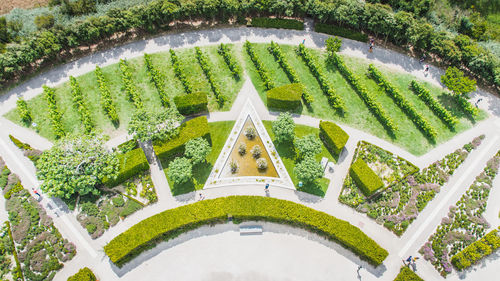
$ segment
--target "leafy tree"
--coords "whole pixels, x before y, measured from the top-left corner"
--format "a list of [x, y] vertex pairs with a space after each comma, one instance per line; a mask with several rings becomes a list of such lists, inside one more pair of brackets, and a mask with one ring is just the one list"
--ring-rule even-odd
[[41, 189], [49, 195], [52, 196], [69, 198], [72, 194], [76, 193], [83, 195], [90, 193], [97, 195], [100, 193], [97, 187], [102, 181], [103, 177], [115, 178], [118, 171], [118, 159], [116, 154], [105, 149], [103, 145], [103, 138], [94, 136], [74, 136], [62, 140], [55, 144], [51, 149], [44, 152], [40, 157], [36, 164], [38, 170], [37, 175], [39, 179], [43, 181]]
[[144, 109], [140, 108], [134, 114], [129, 124], [128, 132], [138, 141], [143, 142], [169, 139], [177, 133], [177, 128], [182, 118], [182, 117], [175, 108], [167, 108], [157, 113], [149, 112]]
[[311, 182], [318, 178], [322, 177], [323, 173], [323, 170], [321, 164], [315, 160], [313, 156], [307, 156], [300, 162], [295, 166], [294, 171], [299, 179], [305, 182]]
[[272, 123], [272, 131], [275, 135], [276, 141], [281, 143], [288, 142], [293, 140], [294, 134], [295, 124], [290, 113], [286, 112], [284, 113], [280, 113], [280, 114], [277, 119], [277, 120]]
[[294, 144], [296, 149], [298, 150], [300, 158], [311, 157], [313, 157], [322, 151], [322, 144], [320, 140], [317, 136], [313, 134], [309, 134], [301, 138], [295, 138]]
[[193, 139], [188, 141], [185, 146], [185, 156], [191, 159], [191, 160], [194, 166], [195, 165], [199, 163], [201, 163], [206, 160], [206, 158], [211, 151], [211, 147], [207, 140], [203, 138], [199, 137], [200, 138]]
[[167, 173], [169, 178], [177, 184], [181, 184], [186, 182], [190, 179], [192, 178], [192, 165], [189, 159], [182, 157], [177, 157], [169, 164]]
[[465, 95], [475, 90], [476, 88], [476, 81], [464, 76], [464, 73], [455, 67], [449, 67], [446, 71], [445, 75], [441, 76], [441, 82], [450, 90], [455, 94], [460, 95]]

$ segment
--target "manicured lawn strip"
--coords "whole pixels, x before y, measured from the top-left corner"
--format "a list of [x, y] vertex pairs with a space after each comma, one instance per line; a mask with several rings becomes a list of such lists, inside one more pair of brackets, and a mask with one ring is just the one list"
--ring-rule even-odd
[[121, 266], [143, 251], [152, 247], [161, 241], [172, 239], [181, 234], [204, 225], [226, 222], [229, 214], [236, 220], [258, 220], [287, 224], [306, 229], [312, 232], [339, 243], [373, 265], [379, 265], [384, 261], [388, 254], [386, 250], [382, 248], [373, 240], [356, 227], [347, 222], [324, 213], [293, 202], [273, 198], [254, 196], [231, 196], [208, 200], [204, 200], [188, 205], [168, 210], [141, 221], [116, 237], [103, 247], [112, 262], [119, 266]]
[[396, 277], [394, 280], [395, 281], [425, 281], [414, 272], [409, 268], [405, 266], [403, 266], [402, 268], [401, 266], [400, 272]]
[[474, 242], [458, 253], [451, 258], [451, 262], [457, 269], [462, 270], [467, 268], [475, 264], [480, 260], [496, 251], [500, 246], [500, 236], [498, 233], [498, 229], [494, 229], [479, 240]]
[[[299, 179], [294, 171], [294, 168], [296, 164], [297, 153], [291, 143], [286, 143], [280, 144], [275, 141], [275, 137], [272, 128], [272, 121], [262, 121], [265, 127], [278, 152], [279, 155], [292, 181], [297, 189], [308, 193], [323, 197], [325, 195], [331, 180], [324, 177], [316, 180], [313, 184], [304, 184], [302, 188], [298, 188]], [[295, 137], [303, 137], [310, 134], [319, 135], [319, 129], [312, 127], [296, 124], [295, 127]], [[319, 163], [323, 157], [327, 157], [329, 161], [336, 162], [333, 156], [329, 152], [323, 144], [321, 153], [316, 156], [316, 159]]]

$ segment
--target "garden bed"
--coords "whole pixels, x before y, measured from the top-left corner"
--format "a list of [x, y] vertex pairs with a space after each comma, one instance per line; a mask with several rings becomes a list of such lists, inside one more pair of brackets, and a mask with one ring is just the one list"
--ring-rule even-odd
[[417, 167], [405, 160], [369, 143], [361, 142], [358, 146], [353, 160], [360, 157], [381, 177], [387, 189], [368, 199], [363, 194], [349, 175], [345, 179], [339, 199], [340, 202], [354, 208], [358, 211], [366, 214], [398, 235], [402, 235], [411, 223], [440, 190], [454, 172], [465, 160], [471, 151], [479, 146], [484, 136], [476, 138], [471, 142], [419, 172]]
[[37, 161], [42, 153], [43, 152], [39, 150], [32, 147], [28, 144], [22, 142], [13, 136], [9, 135], [10, 140], [20, 149], [23, 151], [24, 156], [28, 158], [34, 163]]

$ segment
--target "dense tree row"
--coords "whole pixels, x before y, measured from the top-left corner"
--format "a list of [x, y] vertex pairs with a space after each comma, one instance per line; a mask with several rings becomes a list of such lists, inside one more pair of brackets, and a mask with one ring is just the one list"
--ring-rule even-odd
[[223, 95], [220, 89], [218, 84], [216, 83], [212, 69], [212, 67], [209, 63], [208, 60], [199, 47], [195, 47], [195, 51], [197, 59], [209, 83], [217, 101], [220, 106], [222, 107], [227, 99], [228, 98], [224, 95]]
[[99, 85], [99, 89], [101, 96], [101, 105], [104, 111], [110, 119], [114, 124], [118, 124], [119, 120], [119, 118], [116, 111], [115, 105], [112, 99], [110, 89], [109, 91], [108, 83], [100, 67], [96, 65], [95, 73]]
[[410, 85], [412, 89], [420, 99], [424, 101], [425, 103], [434, 113], [437, 116], [447, 125], [452, 128], [460, 121], [455, 117], [447, 110], [432, 96], [428, 90], [414, 80], [412, 80]]
[[[429, 53], [439, 56], [442, 64], [453, 65], [470, 71], [492, 84], [500, 87], [500, 60], [490, 52], [480, 46], [466, 35], [457, 35], [437, 29], [424, 19], [418, 19], [411, 13], [400, 11], [395, 14], [389, 6], [349, 0], [330, 1], [322, 0], [298, 1], [294, 0], [286, 1], [271, 0], [267, 1], [256, 0], [242, 1], [217, 0], [176, 1], [158, 0], [125, 9], [110, 9], [105, 15], [92, 17], [66, 25], [55, 25], [48, 29], [41, 30], [20, 39], [18, 43], [8, 45], [5, 53], [0, 54], [0, 82], [3, 86], [7, 82], [21, 79], [26, 72], [33, 71], [48, 62], [61, 61], [73, 55], [72, 50], [84, 45], [88, 46], [109, 40], [118, 32], [127, 36], [133, 31], [156, 33], [169, 28], [171, 23], [187, 20], [192, 21], [198, 19], [221, 22], [227, 22], [231, 17], [241, 23], [245, 17], [261, 14], [281, 16], [311, 17], [322, 23], [329, 23], [367, 32], [414, 51]], [[12, 42], [12, 36], [3, 36], [8, 42]]]
[[352, 87], [365, 103], [369, 109], [376, 117], [386, 129], [393, 133], [398, 130], [397, 126], [382, 107], [380, 103], [375, 100], [371, 93], [359, 82], [359, 78], [346, 66], [342, 58], [333, 52], [329, 52], [329, 56], [328, 60], [335, 65], [346, 80]]
[[135, 107], [139, 109], [143, 107], [143, 104], [140, 96], [135, 86], [135, 82], [133, 81], [131, 68], [130, 69], [126, 60], [120, 59], [119, 67], [120, 67], [121, 72], [121, 76], [123, 84], [123, 88], [127, 94], [128, 98], [132, 101]]
[[220, 43], [219, 48], [218, 47], [218, 52], [224, 59], [224, 60], [232, 74], [235, 78], [239, 79], [241, 75], [241, 69], [239, 65], [235, 59], [232, 55], [230, 50], [227, 44]]
[[345, 105], [342, 99], [329, 84], [327, 79], [324, 75], [317, 61], [311, 53], [305, 48], [304, 44], [300, 44], [298, 48], [298, 53], [302, 58], [308, 67], [310, 71], [316, 79], [321, 88], [323, 92], [327, 97], [330, 105], [341, 112], [345, 112]]
[[26, 102], [21, 96], [16, 102], [18, 112], [22, 122], [26, 125], [30, 125], [32, 121], [32, 117]]
[[64, 137], [65, 135], [61, 119], [62, 117], [60, 112], [57, 106], [55, 98], [55, 93], [54, 89], [48, 87], [48, 86], [44, 85], [43, 87], [45, 99], [46, 99], [48, 106], [48, 118], [50, 119], [52, 128], [55, 136], [58, 138]]
[[94, 124], [91, 118], [90, 113], [86, 104], [81, 88], [76, 79], [72, 76], [70, 76], [70, 83], [71, 91], [73, 98], [73, 105], [76, 107], [79, 114], [80, 121], [81, 121], [84, 127], [85, 134], [91, 133], [94, 127]]
[[164, 83], [165, 78], [163, 74], [154, 66], [150, 55], [145, 53], [144, 56], [144, 60], [148, 74], [149, 75], [151, 80], [154, 84], [157, 90], [161, 100], [163, 106], [166, 107], [170, 106], [170, 101], [168, 95], [165, 90], [165, 81]]
[[185, 76], [184, 70], [181, 65], [179, 59], [174, 50], [171, 49], [169, 50], [170, 54], [171, 60], [175, 75], [181, 82], [183, 86], [186, 93], [188, 94], [192, 93], [192, 87], [188, 80], [186, 74]]
[[274, 83], [271, 79], [268, 71], [264, 66], [262, 62], [258, 57], [253, 48], [253, 47], [249, 41], [244, 42], [244, 46], [258, 73], [266, 89], [269, 90], [275, 87]]
[[402, 93], [391, 84], [373, 64], [370, 64], [368, 69], [370, 75], [385, 91], [393, 100], [396, 104], [405, 114], [409, 116], [412, 121], [416, 124], [419, 129], [423, 131], [425, 135], [434, 140], [436, 138], [437, 134], [436, 130], [433, 128], [427, 119], [415, 109], [413, 105], [406, 99]]
[[[285, 57], [281, 48], [278, 44], [273, 41], [272, 40], [268, 50], [274, 57], [287, 76], [291, 83], [301, 83], [298, 76], [294, 70], [290, 65]], [[311, 104], [314, 100], [313, 96], [304, 87], [302, 97], [306, 104]]]

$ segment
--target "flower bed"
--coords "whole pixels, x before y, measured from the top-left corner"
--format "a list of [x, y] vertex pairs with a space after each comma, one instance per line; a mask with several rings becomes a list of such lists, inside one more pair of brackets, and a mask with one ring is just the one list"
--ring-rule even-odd
[[454, 206], [450, 206], [448, 215], [443, 218], [435, 233], [429, 237], [429, 240], [423, 245], [419, 251], [426, 260], [430, 261], [443, 277], [452, 272], [452, 268], [450, 258], [466, 248], [466, 247], [485, 236], [487, 230], [490, 226], [482, 215], [485, 211], [487, 202], [493, 179], [497, 175], [500, 164], [500, 151], [489, 161], [481, 174], [477, 176], [475, 180], [466, 192], [457, 202]]
[[20, 149], [23, 151], [24, 156], [28, 157], [32, 162], [36, 163], [42, 153], [42, 151], [33, 148], [28, 144], [22, 142], [13, 136], [9, 135], [10, 140]]
[[387, 188], [369, 200], [362, 193], [350, 176], [346, 177], [339, 197], [339, 201], [354, 208], [358, 211], [366, 214], [398, 235], [402, 235], [407, 228], [425, 207], [435, 196], [453, 173], [465, 160], [470, 152], [479, 146], [484, 136], [476, 138], [471, 142], [419, 172], [417, 167], [405, 160], [369, 143], [361, 142], [358, 146], [353, 161], [358, 157], [362, 158], [382, 179]]

